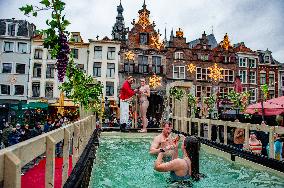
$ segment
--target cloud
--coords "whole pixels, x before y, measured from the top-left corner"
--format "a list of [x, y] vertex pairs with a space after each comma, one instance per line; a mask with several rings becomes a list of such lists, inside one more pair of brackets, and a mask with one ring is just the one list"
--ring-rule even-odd
[[[200, 37], [203, 32], [211, 33], [213, 28], [217, 41], [221, 41], [225, 33], [228, 33], [232, 43], [244, 41], [246, 45], [254, 50], [261, 49], [270, 49], [277, 60], [284, 63], [284, 46], [281, 41], [284, 41], [284, 23], [282, 19], [284, 16], [284, 1], [280, 0], [213, 0], [174, 0], [156, 0], [154, 1], [146, 0], [147, 7], [151, 12], [151, 20], [156, 22], [157, 27], [163, 35], [166, 26], [169, 36], [171, 28], [176, 29], [180, 27], [184, 30], [187, 40], [190, 41]], [[116, 7], [119, 3], [119, 0], [65, 0], [66, 4], [66, 16], [72, 23], [68, 29], [71, 31], [80, 31], [85, 41], [98, 35], [101, 37], [107, 36], [111, 37], [111, 31], [117, 14]], [[40, 0], [0, 0], [0, 18], [7, 18], [26, 19], [34, 24], [39, 28], [45, 28], [45, 19], [49, 16], [48, 13], [41, 13], [38, 18], [24, 17], [18, 8], [25, 4], [35, 4]], [[142, 8], [143, 0], [122, 0], [124, 11], [124, 15], [126, 26], [132, 28], [131, 21], [138, 18], [138, 10]]]

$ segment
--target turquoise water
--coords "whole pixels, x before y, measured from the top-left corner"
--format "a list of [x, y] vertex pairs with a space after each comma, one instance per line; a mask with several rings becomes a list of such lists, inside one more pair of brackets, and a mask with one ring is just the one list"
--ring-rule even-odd
[[[148, 152], [152, 139], [146, 138], [139, 139], [129, 138], [106, 138], [101, 138], [101, 143], [98, 152], [97, 158], [93, 170], [90, 185], [90, 187], [97, 188], [149, 188], [172, 187], [190, 187], [187, 185], [176, 184], [169, 181], [169, 173], [161, 173], [153, 170], [153, 165], [156, 158], [148, 154]], [[203, 149], [201, 152], [200, 164], [201, 172], [207, 176], [198, 182], [193, 182], [191, 186], [196, 188], [207, 187], [223, 188], [240, 187], [267, 187], [284, 188], [284, 179], [263, 171], [252, 169], [247, 166], [242, 166], [211, 154], [206, 153]]]

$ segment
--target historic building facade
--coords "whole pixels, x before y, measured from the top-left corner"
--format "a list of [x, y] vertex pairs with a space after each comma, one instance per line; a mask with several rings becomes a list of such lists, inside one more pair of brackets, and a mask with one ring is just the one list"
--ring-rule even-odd
[[250, 93], [250, 103], [254, 103], [258, 101], [259, 91], [260, 91], [258, 86], [259, 82], [258, 77], [259, 77], [258, 70], [257, 72], [259, 65], [259, 60], [257, 52], [256, 52], [245, 46], [246, 45], [242, 42], [234, 45], [236, 54], [238, 59], [237, 63], [238, 65], [238, 76], [239, 76], [242, 83], [243, 91], [249, 91]]
[[[268, 86], [268, 98], [271, 99], [279, 96], [279, 90], [278, 92], [279, 83], [278, 85], [279, 79], [279, 73], [280, 63], [273, 58], [272, 53], [272, 52], [267, 49], [268, 50], [262, 51], [264, 50], [259, 50], [257, 51], [259, 60], [258, 73], [259, 74], [258, 79], [258, 83], [259, 91], [262, 91], [261, 90], [261, 85], [267, 84]], [[259, 100], [262, 96], [261, 95], [261, 92], [259, 92], [258, 97], [259, 95]]]
[[[60, 96], [60, 91], [58, 87], [60, 84], [57, 77], [57, 72], [55, 66], [57, 60], [51, 57], [50, 50], [49, 50], [43, 46], [43, 36], [35, 36], [32, 40], [31, 53], [31, 57], [29, 73], [28, 92], [28, 102], [34, 102], [40, 100], [46, 101], [50, 104], [53, 104], [57, 102]], [[86, 72], [87, 70], [89, 51], [89, 44], [84, 42], [79, 32], [72, 32], [71, 35], [72, 40], [69, 42], [72, 55], [73, 53], [74, 62], [79, 68]]]
[[104, 86], [103, 91], [103, 96], [108, 98], [112, 102], [118, 101], [118, 86], [119, 84], [118, 67], [120, 59], [119, 53], [120, 49], [120, 42], [111, 40], [106, 37], [101, 40], [89, 40], [90, 44], [89, 49], [88, 69], [87, 73], [92, 76]]
[[[167, 80], [164, 77], [166, 61], [164, 44], [160, 40], [160, 34], [155, 28], [155, 23], [150, 21], [150, 12], [144, 2], [142, 9], [138, 11], [139, 17], [137, 21], [134, 19], [132, 23], [133, 27], [131, 29], [128, 33], [128, 39], [124, 42], [122, 44], [120, 52], [119, 75], [120, 87], [128, 76], [133, 76], [136, 81], [133, 87], [139, 87], [139, 78], [145, 77], [147, 82], [149, 82], [149, 78], [153, 76], [154, 74], [162, 78], [163, 81]], [[154, 117], [161, 118], [162, 112], [163, 98], [162, 96], [165, 92], [165, 87], [159, 87], [151, 90], [150, 105], [148, 109], [148, 113], [153, 115]], [[165, 82], [161, 85], [165, 86]]]
[[11, 105], [18, 104], [20, 100], [24, 103], [28, 102], [27, 101], [28, 85], [28, 76], [30, 59], [31, 47], [31, 37], [33, 36], [35, 29], [34, 25], [24, 20], [6, 19], [1, 19], [0, 22], [0, 116], [1, 120], [6, 119], [7, 121], [9, 110]]

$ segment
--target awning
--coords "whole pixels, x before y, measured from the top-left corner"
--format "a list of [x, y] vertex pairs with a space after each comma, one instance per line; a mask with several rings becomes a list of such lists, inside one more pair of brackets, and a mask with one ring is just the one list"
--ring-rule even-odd
[[[284, 97], [278, 97], [280, 98], [276, 98], [266, 101], [267, 102], [263, 102], [264, 114], [266, 116], [270, 116], [284, 114]], [[257, 115], [262, 115], [262, 107], [261, 103], [257, 103], [255, 104], [249, 105], [246, 110], [245, 113]]]
[[[31, 102], [27, 104], [23, 104], [21, 108], [22, 110], [26, 110], [39, 109], [46, 109], [48, 108], [48, 104], [47, 103], [39, 102]], [[10, 108], [14, 110], [19, 110], [19, 107], [18, 106], [14, 106]]]

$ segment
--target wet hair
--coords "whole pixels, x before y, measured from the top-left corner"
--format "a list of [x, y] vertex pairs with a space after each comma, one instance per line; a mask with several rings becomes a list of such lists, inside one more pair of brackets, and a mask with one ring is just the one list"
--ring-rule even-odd
[[184, 140], [185, 148], [186, 152], [191, 161], [192, 177], [195, 180], [199, 180], [201, 176], [201, 175], [199, 171], [199, 156], [200, 146], [200, 142], [197, 137], [193, 136], [188, 136], [190, 137], [186, 137], [185, 142]]

